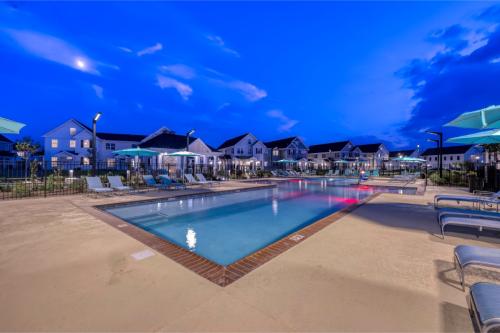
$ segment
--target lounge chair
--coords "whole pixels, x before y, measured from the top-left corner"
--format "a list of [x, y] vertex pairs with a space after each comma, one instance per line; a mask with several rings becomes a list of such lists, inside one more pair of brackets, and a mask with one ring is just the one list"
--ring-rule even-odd
[[87, 188], [89, 192], [97, 194], [109, 194], [113, 193], [113, 189], [106, 187], [104, 187], [101, 181], [100, 177], [85, 177], [86, 182], [87, 184]]
[[451, 225], [469, 227], [473, 227], [477, 228], [481, 231], [483, 229], [500, 230], [500, 221], [498, 220], [483, 218], [474, 218], [454, 216], [444, 216], [439, 222], [439, 226], [440, 224], [442, 238], [444, 239], [444, 230], [447, 225]]
[[379, 170], [373, 170], [372, 172], [372, 176], [377, 177], [379, 177]]
[[187, 185], [213, 185], [209, 183], [205, 183], [197, 180], [192, 176], [194, 175], [189, 174], [185, 174], [184, 176], [187, 182]]
[[471, 312], [476, 321], [478, 327], [481, 333], [485, 333], [497, 328], [500, 328], [500, 285], [494, 284], [492, 283], [480, 282], [472, 285], [470, 289], [469, 300], [469, 304]]
[[339, 176], [340, 172], [338, 169], [334, 171], [336, 172], [333, 173], [333, 176]]
[[160, 183], [157, 183], [153, 176], [151, 175], [143, 175], [143, 179], [146, 185], [150, 187], [153, 187], [159, 189], [167, 188], [168, 187]]
[[437, 208], [437, 218], [439, 223], [443, 217], [448, 216], [468, 217], [471, 218], [479, 218], [496, 219], [500, 220], [500, 213], [490, 211], [471, 209], [454, 208], [450, 207], [443, 208]]
[[215, 185], [220, 185], [220, 182], [216, 181], [209, 181], [205, 178], [203, 174], [199, 173], [195, 174], [195, 176], [199, 179], [197, 180], [203, 183]]
[[473, 204], [473, 206], [478, 205], [479, 209], [481, 204], [486, 205], [492, 206], [496, 205], [498, 211], [500, 192], [495, 192], [497, 193], [492, 193], [486, 196], [478, 195], [435, 195], [434, 200], [434, 207], [437, 208], [439, 201], [456, 201], [458, 205], [461, 202], [469, 202]]
[[276, 171], [274, 170], [269, 171], [271, 172], [271, 173], [274, 177], [278, 177], [278, 175]]
[[107, 177], [110, 184], [110, 187], [115, 190], [121, 192], [128, 192], [132, 190], [132, 187], [124, 185], [121, 180], [121, 176], [109, 176]]
[[454, 248], [454, 257], [455, 265], [459, 273], [461, 285], [464, 289], [465, 280], [464, 275], [464, 271], [467, 266], [473, 265], [487, 267], [500, 268], [500, 248], [488, 248], [476, 246], [460, 245]]
[[169, 188], [181, 189], [185, 189], [186, 188], [185, 184], [180, 183], [173, 180], [167, 175], [159, 175], [160, 183], [163, 186]]

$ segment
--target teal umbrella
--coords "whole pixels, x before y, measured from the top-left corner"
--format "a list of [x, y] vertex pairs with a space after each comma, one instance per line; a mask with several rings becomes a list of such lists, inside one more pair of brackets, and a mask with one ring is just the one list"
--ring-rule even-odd
[[14, 121], [4, 118], [0, 117], [0, 133], [9, 134], [19, 134], [20, 129], [25, 126], [25, 124]]
[[283, 159], [281, 160], [276, 161], [276, 163], [298, 163], [298, 161], [294, 160]]
[[448, 139], [447, 142], [453, 143], [466, 144], [495, 144], [500, 143], [500, 129], [494, 129], [496, 130], [491, 130], [480, 132], [470, 134], [456, 137]]
[[200, 154], [192, 152], [186, 151], [179, 151], [175, 152], [167, 154], [168, 156], [179, 157], [194, 157], [201, 156]]
[[496, 128], [500, 128], [500, 106], [494, 105], [478, 110], [461, 114], [460, 116], [448, 123], [444, 126], [449, 126], [467, 128], [485, 129], [488, 128], [492, 129]]
[[351, 162], [344, 160], [340, 159], [342, 160], [337, 160], [333, 162], [336, 164], [347, 164]]
[[142, 148], [138, 147], [136, 148], [132, 148], [114, 151], [113, 153], [118, 155], [134, 157], [149, 157], [158, 155], [159, 153], [155, 151]]
[[426, 160], [418, 158], [410, 157], [404, 156], [406, 157], [403, 157], [393, 158], [392, 161], [404, 162], [409, 163], [422, 163], [426, 162]]

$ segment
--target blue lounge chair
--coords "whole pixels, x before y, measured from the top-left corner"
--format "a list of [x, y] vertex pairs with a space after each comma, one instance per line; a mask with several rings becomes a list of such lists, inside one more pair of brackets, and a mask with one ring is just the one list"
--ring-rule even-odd
[[166, 188], [184, 189], [186, 188], [185, 184], [180, 183], [173, 180], [167, 175], [159, 175], [160, 183], [162, 185], [168, 187]]
[[496, 230], [500, 231], [500, 220], [491, 219], [483, 218], [465, 217], [457, 216], [444, 216], [439, 222], [442, 237], [444, 240], [444, 230], [447, 225], [452, 225], [466, 227], [471, 227], [478, 228], [481, 232], [481, 230], [486, 229]]
[[498, 211], [500, 192], [492, 193], [486, 196], [480, 195], [435, 195], [434, 200], [434, 207], [437, 208], [439, 201], [456, 201], [458, 205], [461, 202], [469, 202], [473, 204], [473, 206], [477, 205], [479, 209], [481, 204], [491, 206], [496, 206]]
[[460, 245], [456, 247], [455, 246], [454, 255], [455, 266], [459, 273], [460, 279], [461, 284], [463, 288], [465, 284], [464, 271], [467, 266], [473, 265], [487, 267], [500, 268], [500, 248], [488, 248], [476, 246]]
[[132, 187], [124, 185], [121, 180], [121, 176], [109, 176], [107, 177], [111, 188], [117, 191], [122, 192], [130, 192], [132, 189]]
[[439, 223], [443, 217], [448, 216], [468, 217], [473, 218], [477, 218], [496, 219], [500, 220], [500, 213], [491, 211], [480, 210], [472, 209], [467, 209], [447, 207], [437, 208], [437, 218]]
[[472, 285], [470, 289], [469, 306], [474, 318], [481, 333], [485, 333], [497, 328], [500, 328], [500, 285], [491, 283], [479, 282]]
[[372, 172], [372, 176], [377, 177], [379, 177], [379, 170], [373, 170]]

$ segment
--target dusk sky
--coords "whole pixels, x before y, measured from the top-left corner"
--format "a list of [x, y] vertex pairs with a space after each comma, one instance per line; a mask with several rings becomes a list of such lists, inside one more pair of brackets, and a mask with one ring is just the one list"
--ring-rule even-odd
[[[264, 141], [295, 135], [302, 136], [308, 145], [350, 139], [356, 143], [385, 142], [393, 149], [427, 145], [423, 132], [427, 129], [437, 129], [460, 113], [500, 103], [500, 6], [493, 2], [290, 2], [186, 2], [182, 3], [84, 2], [12, 2], [0, 3], [0, 116], [27, 123], [20, 136], [29, 135], [39, 140], [40, 135], [72, 117], [90, 125], [94, 112], [104, 112], [97, 128], [104, 132], [149, 134], [163, 125], [181, 134], [194, 127], [197, 136], [214, 146], [233, 136], [250, 131]], [[463, 130], [445, 129], [447, 135], [463, 134]]]

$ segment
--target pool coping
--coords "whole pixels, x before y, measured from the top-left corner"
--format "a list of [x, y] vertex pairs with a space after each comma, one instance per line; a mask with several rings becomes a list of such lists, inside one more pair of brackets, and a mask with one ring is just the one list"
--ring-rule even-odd
[[[114, 206], [133, 205], [148, 202], [156, 202], [159, 198], [116, 204], [106, 204], [87, 207], [86, 211], [109, 225], [122, 232], [206, 279], [222, 287], [227, 286], [246, 275], [277, 256], [312, 236], [317, 232], [368, 202], [383, 193], [379, 192], [373, 194], [358, 202], [350, 205], [330, 215], [320, 219], [305, 227], [288, 235], [281, 239], [227, 266], [223, 266], [157, 236], [103, 210]], [[229, 190], [212, 193], [189, 194], [172, 197], [166, 200], [173, 200], [185, 197], [195, 197], [211, 195], [215, 195], [254, 190], [259, 190], [254, 188], [250, 189]]]

